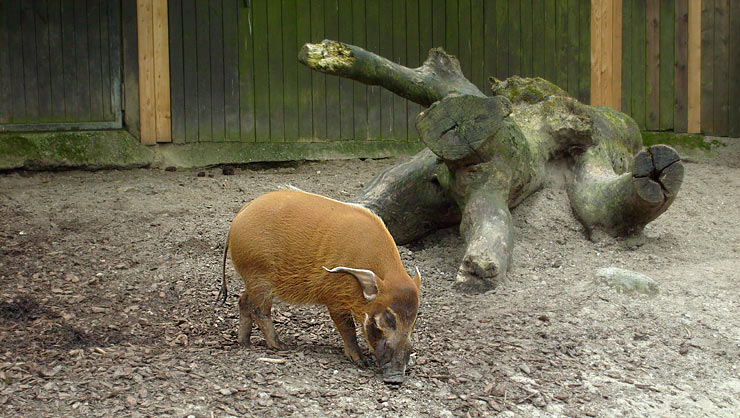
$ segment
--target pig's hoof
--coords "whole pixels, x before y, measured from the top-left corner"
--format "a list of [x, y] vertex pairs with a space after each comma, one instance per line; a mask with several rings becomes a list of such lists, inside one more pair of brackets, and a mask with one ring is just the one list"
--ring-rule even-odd
[[356, 358], [349, 357], [349, 360], [354, 364], [360, 368], [368, 368], [370, 364], [369, 363], [363, 356], [359, 356], [359, 357], [355, 359]]
[[269, 343], [268, 341], [268, 346], [273, 349], [277, 351], [285, 351], [288, 349], [287, 345], [279, 341], [277, 341], [273, 343]]

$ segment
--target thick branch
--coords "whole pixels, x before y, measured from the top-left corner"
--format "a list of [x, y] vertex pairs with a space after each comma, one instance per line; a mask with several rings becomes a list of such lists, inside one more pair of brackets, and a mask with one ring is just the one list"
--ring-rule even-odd
[[460, 229], [462, 235], [466, 243], [466, 251], [457, 275], [456, 281], [457, 285], [467, 291], [482, 292], [497, 286], [505, 276], [511, 259], [511, 253], [513, 245], [513, 225], [511, 215], [508, 208], [508, 190], [505, 186], [494, 181], [473, 184], [466, 198]]
[[451, 94], [484, 95], [479, 89], [464, 77], [458, 60], [453, 56], [448, 55], [440, 48], [431, 49], [428, 57], [421, 67], [410, 69], [356, 46], [324, 39], [320, 44], [305, 44], [299, 53], [298, 58], [300, 62], [314, 70], [355, 80], [365, 84], [381, 86], [400, 96], [426, 107]]
[[574, 175], [574, 180], [569, 190], [569, 195], [574, 212], [590, 233], [594, 228], [599, 228], [612, 235], [623, 236], [639, 232], [650, 222], [667, 210], [674, 200], [682, 182], [684, 170], [677, 153], [670, 147], [663, 145], [656, 145], [642, 151], [636, 156], [633, 171], [617, 175], [610, 169], [611, 162], [605, 160], [598, 147], [594, 147], [577, 159]]
[[430, 150], [425, 149], [407, 161], [389, 168], [373, 179], [352, 201], [371, 210], [383, 220], [398, 244], [404, 244], [419, 238], [437, 229], [455, 224], [460, 221], [460, 213], [455, 201], [446, 194], [440, 185], [440, 177], [448, 177], [447, 168]]

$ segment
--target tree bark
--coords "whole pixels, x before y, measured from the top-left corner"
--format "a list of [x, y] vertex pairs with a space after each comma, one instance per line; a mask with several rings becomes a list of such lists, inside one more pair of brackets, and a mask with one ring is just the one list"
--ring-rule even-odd
[[387, 170], [374, 179], [353, 201], [370, 209], [381, 217], [398, 243], [402, 244], [417, 239], [438, 228], [460, 222], [460, 231], [466, 243], [466, 251], [457, 275], [457, 284], [465, 290], [484, 291], [497, 285], [510, 267], [513, 232], [510, 210], [542, 186], [547, 175], [546, 162], [562, 157], [570, 162], [573, 170], [568, 188], [572, 209], [589, 233], [597, 228], [618, 237], [638, 232], [670, 206], [679, 190], [683, 176], [683, 168], [677, 153], [668, 146], [655, 146], [643, 151], [641, 135], [635, 122], [626, 115], [609, 108], [584, 105], [553, 84], [541, 78], [523, 78], [515, 76], [503, 81], [491, 79], [493, 97], [486, 96], [464, 77], [457, 59], [434, 47], [422, 66], [412, 70], [355, 46], [326, 40], [319, 44], [305, 44], [298, 59], [312, 69], [383, 87], [427, 108], [417, 116], [416, 126], [422, 141], [429, 147], [407, 161]]

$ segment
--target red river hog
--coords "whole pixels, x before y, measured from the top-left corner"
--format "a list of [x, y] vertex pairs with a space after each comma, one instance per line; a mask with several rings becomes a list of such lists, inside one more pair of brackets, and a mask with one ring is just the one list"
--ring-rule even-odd
[[226, 301], [225, 265], [228, 252], [246, 287], [239, 299], [239, 316], [238, 343], [249, 346], [253, 321], [260, 328], [269, 347], [279, 350], [284, 349], [272, 323], [271, 308], [275, 297], [289, 304], [318, 304], [326, 306], [343, 341], [345, 354], [354, 363], [363, 364], [364, 360], [357, 341], [356, 325], [360, 327], [387, 383], [402, 383], [412, 349], [410, 337], [416, 321], [420, 298], [421, 279], [418, 269], [413, 279], [405, 270], [393, 238], [380, 218], [363, 207], [296, 190], [282, 190], [265, 194], [246, 204], [234, 218], [229, 232], [224, 259], [224, 274], [221, 291]]

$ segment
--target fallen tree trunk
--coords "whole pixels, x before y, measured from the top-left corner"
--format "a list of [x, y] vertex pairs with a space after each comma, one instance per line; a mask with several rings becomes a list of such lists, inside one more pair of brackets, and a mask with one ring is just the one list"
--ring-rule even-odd
[[465, 78], [456, 59], [438, 48], [432, 49], [422, 67], [409, 69], [357, 47], [333, 41], [324, 41], [320, 44], [305, 44], [298, 59], [312, 69], [383, 87], [425, 107], [415, 124], [422, 140], [428, 147], [408, 161], [388, 169], [373, 180], [353, 201], [371, 209], [383, 219], [397, 242], [401, 244], [417, 239], [436, 229], [460, 222], [460, 231], [466, 243], [466, 251], [457, 275], [458, 285], [467, 290], [484, 291], [493, 287], [504, 277], [510, 263], [513, 240], [513, 229], [510, 210], [542, 186], [545, 179], [547, 161], [558, 158], [567, 159], [573, 169], [568, 191], [574, 213], [583, 224], [589, 236], [596, 228], [617, 237], [636, 233], [667, 209], [675, 198], [683, 177], [683, 168], [677, 153], [669, 147], [660, 145], [642, 151], [642, 139], [636, 123], [626, 115], [609, 108], [584, 105], [545, 79], [512, 77], [504, 81], [492, 79], [492, 97], [487, 96]]

